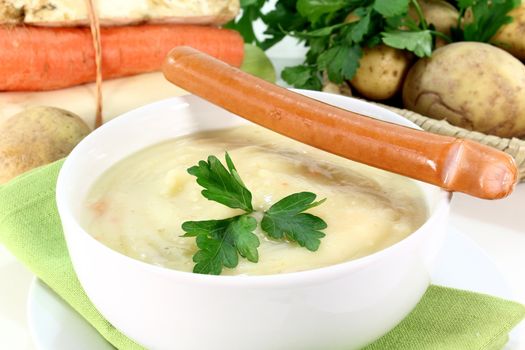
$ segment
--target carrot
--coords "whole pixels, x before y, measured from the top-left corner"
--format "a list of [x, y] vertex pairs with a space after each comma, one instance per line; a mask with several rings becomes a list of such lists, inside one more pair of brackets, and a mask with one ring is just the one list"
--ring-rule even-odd
[[[95, 53], [91, 34], [89, 28], [58, 28], [16, 27], [0, 27], [0, 91], [33, 91], [59, 89], [94, 81], [96, 76]], [[243, 39], [237, 32], [220, 28], [192, 25], [163, 24], [165, 25], [145, 25], [101, 28], [102, 56], [102, 74], [105, 79], [113, 78], [160, 70], [165, 57], [172, 47], [182, 45], [190, 45], [234, 66], [240, 66], [243, 59]]]
[[189, 47], [177, 47], [169, 53], [163, 68], [164, 76], [174, 84], [248, 120], [307, 144], [350, 159], [440, 186], [450, 191], [458, 191], [482, 198], [493, 199], [505, 197], [512, 192], [517, 181], [517, 166], [511, 156], [493, 148], [468, 140], [434, 134], [384, 122], [332, 106], [293, 92], [250, 75]]

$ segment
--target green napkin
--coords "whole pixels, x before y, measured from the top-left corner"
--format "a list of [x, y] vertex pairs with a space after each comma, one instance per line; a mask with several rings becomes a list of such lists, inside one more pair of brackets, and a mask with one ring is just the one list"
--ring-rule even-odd
[[[91, 303], [80, 286], [71, 264], [65, 243], [55, 203], [55, 184], [62, 160], [25, 174], [0, 187], [0, 242], [98, 330], [102, 336], [119, 349], [143, 349], [122, 334], [103, 318]], [[517, 303], [485, 295], [431, 285], [414, 311], [393, 330], [366, 348], [367, 350], [388, 349], [418, 350], [435, 349], [445, 350], [450, 349], [482, 349], [486, 350], [501, 349], [507, 340], [507, 334], [525, 315], [525, 307]]]

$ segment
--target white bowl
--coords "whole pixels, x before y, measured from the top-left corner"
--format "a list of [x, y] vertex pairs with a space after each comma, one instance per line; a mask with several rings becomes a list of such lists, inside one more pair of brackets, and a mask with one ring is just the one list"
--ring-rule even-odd
[[[166, 100], [131, 111], [102, 126], [87, 137], [75, 148], [64, 164], [57, 183], [57, 203], [74, 269], [89, 298], [106, 319], [119, 330], [148, 349], [208, 350], [212, 349], [245, 350], [287, 350], [352, 349], [364, 346], [390, 330], [414, 308], [429, 284], [429, 272], [445, 237], [450, 195], [431, 185], [420, 184], [425, 194], [431, 215], [422, 227], [402, 241], [384, 250], [356, 260], [309, 271], [265, 276], [209, 276], [171, 270], [147, 264], [125, 256], [99, 243], [82, 228], [79, 222], [87, 192], [99, 175], [121, 159], [143, 148], [176, 137], [198, 131], [225, 128], [248, 122], [195, 96], [186, 96]], [[408, 126], [412, 124], [394, 113], [359, 100], [319, 92], [299, 91], [308, 96], [367, 115]]]

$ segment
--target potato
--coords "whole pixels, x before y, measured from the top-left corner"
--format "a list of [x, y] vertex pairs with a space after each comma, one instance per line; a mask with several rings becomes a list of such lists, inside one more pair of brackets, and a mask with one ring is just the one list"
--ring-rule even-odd
[[516, 137], [525, 136], [525, 67], [521, 62], [505, 51], [489, 44], [473, 42], [459, 42], [442, 47], [433, 52], [432, 57], [419, 60], [409, 71], [403, 87], [403, 101], [406, 108], [436, 119], [444, 119], [457, 126], [503, 137]]
[[372, 48], [364, 48], [363, 55], [360, 61], [360, 65], [354, 77], [350, 82], [351, 86], [363, 96], [372, 100], [383, 100], [391, 98], [401, 89], [405, 75], [410, 67], [412, 56], [407, 52], [389, 47], [385, 45], [379, 45]]
[[525, 2], [522, 2], [520, 6], [510, 12], [509, 14], [514, 20], [510, 23], [501, 27], [494, 37], [492, 37], [491, 42], [505, 50], [521, 60], [525, 62]]
[[345, 82], [342, 82], [344, 83], [338, 85], [334, 83], [327, 81], [329, 82], [324, 82], [323, 85], [322, 91], [324, 92], [342, 95], [349, 96], [353, 96], [352, 91], [349, 85]]
[[[443, 0], [420, 0], [419, 3], [424, 16], [428, 24], [433, 24], [437, 31], [441, 32], [447, 35], [450, 35], [450, 27], [456, 27], [459, 13], [455, 7], [449, 3]], [[419, 23], [419, 18], [415, 9], [412, 4], [409, 9], [408, 15]], [[440, 38], [436, 38], [436, 47], [440, 47], [446, 45], [446, 41]]]
[[329, 81], [328, 76], [326, 71], [324, 72], [323, 73], [323, 84], [322, 91], [325, 92], [342, 95], [348, 96], [352, 96], [352, 91], [347, 81], [345, 81], [339, 85]]
[[18, 175], [33, 168], [55, 161], [67, 155], [79, 141], [87, 135], [90, 131], [89, 127], [77, 116], [65, 110], [49, 107], [32, 107], [11, 117], [0, 125], [0, 184], [5, 182]]

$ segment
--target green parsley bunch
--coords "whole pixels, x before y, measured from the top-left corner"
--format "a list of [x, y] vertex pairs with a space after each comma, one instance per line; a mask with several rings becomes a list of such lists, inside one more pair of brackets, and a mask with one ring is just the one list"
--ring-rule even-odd
[[[288, 35], [298, 38], [309, 48], [303, 64], [285, 68], [282, 73], [283, 80], [294, 87], [315, 90], [320, 90], [323, 85], [323, 75], [325, 71], [330, 81], [337, 84], [353, 78], [359, 66], [363, 47], [372, 47], [382, 43], [388, 46], [409, 51], [420, 57], [430, 56], [434, 47], [436, 37], [440, 37], [446, 41], [477, 41], [488, 42], [501, 26], [511, 21], [508, 12], [520, 4], [521, 0], [462, 0], [452, 1], [459, 11], [458, 26], [452, 29], [452, 38], [440, 32], [436, 31], [432, 24], [427, 23], [417, 0], [278, 0], [273, 10], [266, 13], [262, 11], [267, 0], [241, 0], [242, 14], [237, 20], [230, 23], [226, 26], [238, 30], [243, 36], [246, 42], [254, 43], [264, 49], [268, 49]], [[264, 40], [257, 39], [252, 26], [255, 20], [262, 20], [266, 27]], [[407, 15], [410, 5], [417, 14], [417, 21]], [[464, 19], [467, 13], [471, 15], [468, 21]], [[350, 13], [353, 20], [347, 20]]]

